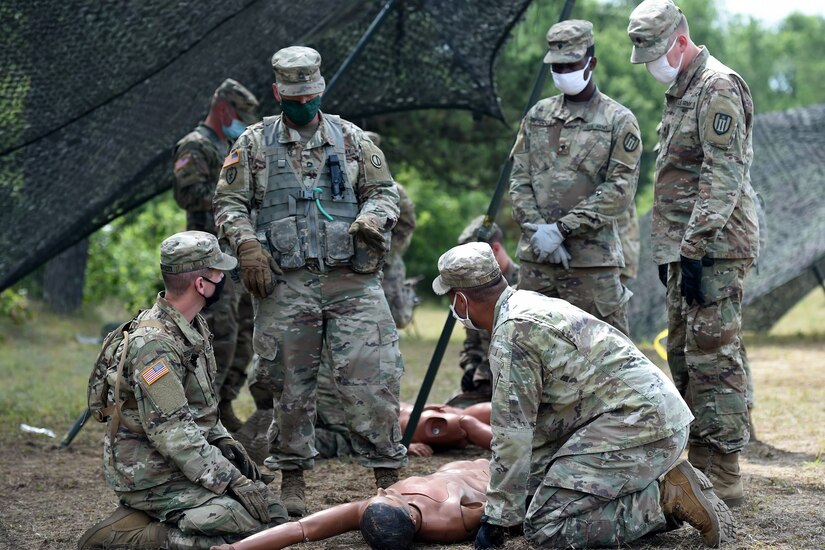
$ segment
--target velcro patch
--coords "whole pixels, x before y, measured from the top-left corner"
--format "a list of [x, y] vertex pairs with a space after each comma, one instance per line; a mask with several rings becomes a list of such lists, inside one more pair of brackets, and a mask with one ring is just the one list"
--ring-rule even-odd
[[226, 157], [222, 167], [223, 168], [234, 165], [240, 161], [240, 156], [239, 151], [236, 149], [231, 151], [227, 157]]
[[169, 368], [164, 359], [163, 358], [159, 358], [141, 373], [141, 376], [147, 385], [151, 385], [170, 372]]

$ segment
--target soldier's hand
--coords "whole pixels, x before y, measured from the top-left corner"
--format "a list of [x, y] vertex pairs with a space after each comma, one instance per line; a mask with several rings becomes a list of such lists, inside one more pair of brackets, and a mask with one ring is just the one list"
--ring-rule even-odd
[[501, 526], [494, 525], [487, 522], [487, 515], [481, 517], [481, 522], [480, 527], [475, 539], [474, 545], [474, 549], [479, 550], [494, 548], [501, 548], [504, 544], [506, 528]]
[[552, 255], [564, 240], [564, 237], [556, 224], [539, 224], [527, 223], [523, 225], [524, 229], [531, 230], [535, 232], [530, 239], [531, 247], [538, 261], [542, 263], [546, 263], [550, 260]]
[[242, 504], [242, 505], [253, 518], [262, 523], [268, 524], [270, 520], [267, 499], [260, 487], [266, 487], [261, 484], [257, 484], [252, 481], [238, 472], [230, 482], [228, 490], [235, 499]]
[[356, 219], [351, 225], [348, 232], [353, 235], [357, 234], [367, 246], [374, 250], [378, 251], [382, 254], [388, 252], [386, 241], [377, 220], [369, 216], [364, 216]]
[[569, 270], [569, 262], [572, 257], [569, 253], [564, 245], [560, 244], [558, 248], [552, 253], [550, 258], [549, 263], [556, 264], [562, 264], [565, 270]]
[[468, 367], [465, 369], [460, 382], [460, 386], [463, 392], [470, 392], [477, 389], [473, 380], [476, 370], [476, 366], [472, 367]]
[[681, 294], [685, 299], [689, 306], [696, 305], [702, 305], [704, 300], [703, 294], [701, 288], [702, 267], [703, 261], [680, 256], [681, 284], [680, 288]]
[[658, 266], [658, 276], [661, 283], [667, 288], [668, 266], [668, 264], [662, 264]]
[[225, 438], [216, 442], [215, 444], [221, 452], [224, 457], [237, 467], [241, 474], [252, 481], [257, 481], [261, 479], [260, 473], [256, 464], [249, 456], [242, 444], [233, 438]]
[[270, 294], [274, 287], [272, 276], [273, 271], [279, 275], [284, 274], [267, 250], [266, 252], [257, 240], [251, 240], [241, 244], [238, 249], [238, 257], [244, 286], [257, 297], [264, 298]]

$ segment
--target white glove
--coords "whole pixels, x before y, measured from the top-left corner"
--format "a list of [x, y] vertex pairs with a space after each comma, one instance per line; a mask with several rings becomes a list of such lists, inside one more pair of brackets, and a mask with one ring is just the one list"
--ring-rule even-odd
[[557, 264], [561, 263], [566, 270], [570, 269], [569, 268], [569, 261], [572, 257], [566, 249], [562, 243], [551, 255], [549, 263], [553, 264]]
[[532, 249], [539, 262], [546, 263], [550, 261], [552, 255], [558, 248], [564, 240], [564, 237], [556, 224], [538, 224], [526, 223], [522, 228], [535, 231], [534, 235], [530, 239]]

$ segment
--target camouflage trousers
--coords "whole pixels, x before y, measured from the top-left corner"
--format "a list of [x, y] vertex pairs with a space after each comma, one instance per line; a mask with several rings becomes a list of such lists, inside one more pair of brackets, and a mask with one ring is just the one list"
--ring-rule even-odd
[[215, 392], [221, 401], [232, 401], [237, 397], [246, 380], [248, 366], [252, 358], [253, 311], [251, 294], [244, 288], [242, 283], [234, 281], [227, 273], [225, 286], [221, 298], [202, 313], [206, 320], [213, 335], [213, 345], [217, 368], [215, 383]]
[[329, 359], [325, 353], [323, 356], [318, 375], [318, 385], [316, 394], [317, 412], [315, 427], [315, 446], [321, 458], [335, 458], [352, 454], [352, 448], [349, 431], [346, 422], [346, 416], [340, 406], [341, 398], [338, 394], [333, 379]]
[[[255, 533], [267, 527], [252, 517], [240, 502], [227, 495], [217, 495], [203, 487], [186, 480], [168, 482], [159, 486], [140, 491], [118, 493], [121, 503], [130, 508], [145, 511], [150, 517], [178, 528], [170, 533], [171, 548], [201, 548], [222, 544], [227, 540], [224, 536], [232, 540]], [[272, 523], [284, 523], [287, 519], [286, 511], [276, 496], [267, 489], [270, 517]]]
[[667, 294], [668, 334], [667, 352], [668, 362], [675, 385], [689, 406], [695, 418], [691, 426], [690, 444], [709, 447], [726, 454], [739, 451], [747, 444], [749, 437], [747, 405], [748, 379], [740, 350], [741, 346], [742, 304], [745, 275], [752, 263], [752, 259], [716, 259], [713, 265], [702, 268], [702, 289], [704, 296], [704, 305], [689, 307], [680, 292], [681, 274], [679, 262], [669, 264]]
[[340, 398], [338, 406], [344, 414], [356, 460], [364, 466], [398, 468], [406, 464], [406, 448], [402, 445], [399, 423], [399, 402], [400, 380], [404, 370], [395, 327], [377, 274], [358, 274], [347, 268], [335, 268], [323, 273], [300, 269], [277, 276], [275, 290], [269, 297], [256, 301], [254, 345], [260, 362], [269, 372], [273, 389], [274, 414], [270, 432], [270, 456], [264, 463], [272, 469], [311, 469], [318, 453], [315, 447], [316, 393], [318, 372], [323, 354], [327, 354], [334, 386]]
[[633, 293], [621, 283], [620, 277], [621, 267], [572, 268], [568, 270], [556, 265], [535, 263], [524, 261], [521, 266], [518, 288], [522, 290], [532, 290], [553, 298], [561, 298], [613, 326], [626, 335], [630, 335], [626, 311], [626, 305]]
[[688, 430], [686, 426], [668, 438], [637, 447], [600, 453], [565, 456], [558, 458], [552, 462], [529, 504], [524, 523], [524, 535], [534, 545], [544, 547], [579, 548], [603, 546], [618, 547], [664, 528], [666, 521], [660, 505], [659, 478], [672, 468], [686, 447]]

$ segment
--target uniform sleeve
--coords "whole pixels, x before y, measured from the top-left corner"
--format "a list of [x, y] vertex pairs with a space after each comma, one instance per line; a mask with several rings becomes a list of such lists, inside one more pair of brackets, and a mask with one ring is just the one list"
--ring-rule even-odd
[[726, 225], [739, 199], [745, 177], [746, 135], [744, 110], [740, 91], [731, 79], [721, 76], [710, 82], [700, 101], [698, 116], [699, 133], [702, 145], [703, 159], [700, 173], [698, 195], [686, 230], [681, 243], [681, 255], [698, 260], [704, 256], [706, 247], [716, 239], [719, 231]]
[[140, 354], [134, 362], [133, 378], [139, 418], [147, 438], [158, 453], [171, 463], [175, 464], [187, 479], [217, 494], [224, 493], [236, 469], [221, 453], [218, 449], [210, 444], [195, 422], [188, 405], [182, 381], [186, 370], [177, 353], [169, 344], [155, 341], [140, 348]]
[[490, 523], [507, 527], [522, 524], [526, 511], [526, 499], [531, 470], [532, 445], [541, 393], [541, 360], [531, 349], [529, 342], [530, 323], [508, 321], [497, 328], [492, 340], [490, 358], [497, 363], [497, 368], [491, 364], [493, 372], [498, 372], [498, 376], [494, 383], [491, 414], [493, 437], [491, 448], [490, 476], [485, 513], [490, 519]]
[[212, 209], [212, 198], [216, 181], [210, 181], [210, 174], [209, 163], [205, 155], [196, 144], [187, 144], [180, 147], [176, 152], [173, 168], [173, 173], [175, 178], [174, 191], [174, 196], [177, 203], [183, 209], [193, 211], [208, 211]]
[[215, 192], [213, 203], [216, 227], [218, 228], [218, 239], [226, 238], [236, 253], [240, 244], [257, 239], [251, 219], [251, 213], [254, 207], [255, 189], [254, 172], [259, 169], [260, 162], [256, 162], [257, 149], [251, 132], [248, 128], [237, 140], [223, 163]]
[[592, 194], [575, 206], [560, 220], [574, 232], [580, 225], [596, 229], [610, 222], [617, 217], [625, 213], [634, 199], [639, 175], [642, 146], [639, 127], [634, 116], [629, 112], [616, 119], [612, 132], [610, 152], [605, 179]]
[[360, 140], [361, 158], [358, 180], [355, 187], [360, 207], [359, 216], [370, 215], [378, 220], [380, 226], [387, 230], [392, 229], [395, 225], [399, 216], [399, 194], [395, 183], [391, 175], [382, 151], [368, 139]]
[[475, 368], [483, 365], [488, 362], [489, 341], [485, 346], [485, 340], [482, 336], [480, 331], [476, 330], [465, 329], [466, 334], [460, 354], [459, 363], [460, 367], [464, 370]]
[[398, 221], [393, 230], [392, 235], [392, 240], [393, 252], [402, 256], [409, 247], [417, 222], [414, 204], [400, 184], [396, 184], [399, 195], [399, 214]]
[[530, 138], [528, 121], [531, 111], [522, 121], [511, 155], [513, 166], [510, 181], [510, 194], [514, 218], [521, 227], [526, 223], [534, 223], [539, 224], [546, 223], [538, 208], [532, 185], [532, 177], [529, 158]]

